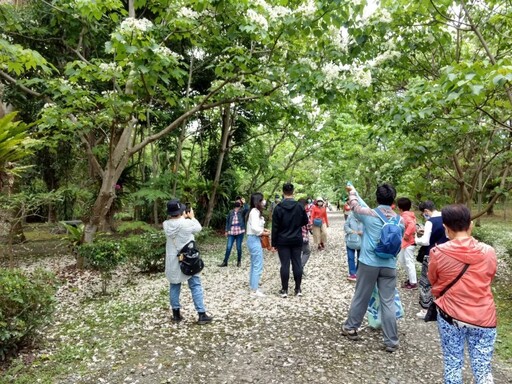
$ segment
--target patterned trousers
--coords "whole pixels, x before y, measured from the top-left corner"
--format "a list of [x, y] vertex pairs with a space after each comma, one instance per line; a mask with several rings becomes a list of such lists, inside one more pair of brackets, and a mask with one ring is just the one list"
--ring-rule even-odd
[[496, 337], [496, 328], [489, 328], [458, 326], [450, 324], [438, 315], [437, 319], [444, 359], [444, 384], [462, 384], [462, 369], [464, 361], [464, 349], [467, 341], [471, 366], [476, 384], [493, 384], [493, 379], [491, 367], [491, 363]]

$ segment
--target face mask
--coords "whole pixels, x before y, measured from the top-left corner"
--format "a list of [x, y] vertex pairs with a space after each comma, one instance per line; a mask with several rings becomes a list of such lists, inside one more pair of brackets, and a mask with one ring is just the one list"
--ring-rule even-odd
[[425, 213], [422, 214], [423, 216], [426, 220], [430, 219], [430, 215], [429, 215]]
[[237, 208], [241, 207], [241, 203], [239, 202], [235, 202], [234, 206]]
[[311, 199], [309, 199], [307, 200], [308, 204], [311, 203]]
[[321, 206], [319, 207], [323, 206], [324, 203], [322, 202], [318, 202], [318, 206]]
[[265, 207], [266, 205], [266, 200], [263, 200], [261, 204], [262, 204], [262, 207]]

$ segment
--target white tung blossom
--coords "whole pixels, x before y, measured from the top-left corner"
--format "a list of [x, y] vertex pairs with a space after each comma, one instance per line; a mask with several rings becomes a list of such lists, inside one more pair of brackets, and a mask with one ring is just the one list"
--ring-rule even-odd
[[153, 23], [147, 19], [144, 18], [140, 19], [130, 18], [126, 18], [121, 24], [119, 29], [123, 32], [131, 32], [134, 30], [140, 31], [141, 32], [145, 32], [152, 29], [153, 27]]
[[297, 10], [298, 13], [301, 13], [307, 16], [312, 15], [316, 12], [316, 5], [314, 0], [308, 0], [306, 3], [301, 5]]
[[274, 21], [275, 20], [285, 17], [291, 14], [292, 12], [290, 9], [283, 6], [277, 6], [275, 7], [271, 7], [269, 10], [269, 18]]
[[182, 7], [177, 13], [178, 17], [192, 19], [196, 20], [199, 16], [199, 14], [193, 10], [187, 7]]
[[167, 57], [172, 57], [178, 61], [183, 59], [183, 56], [171, 50], [167, 47], [163, 46], [158, 46], [154, 51], [157, 55]]
[[358, 84], [363, 87], [368, 87], [371, 85], [372, 79], [371, 72], [368, 70], [362, 67], [354, 67], [351, 72], [352, 72], [353, 79], [356, 84]]
[[268, 23], [265, 17], [255, 11], [251, 9], [247, 11], [247, 18], [251, 23], [259, 25], [264, 31], [268, 30]]
[[331, 26], [328, 31], [328, 34], [332, 43], [338, 48], [345, 53], [348, 49], [349, 39], [349, 35], [347, 29], [345, 28], [337, 28], [333, 26]]
[[391, 15], [387, 9], [380, 9], [380, 21], [384, 23], [389, 23], [393, 20], [392, 19]]
[[351, 66], [345, 65], [338, 65], [332, 62], [328, 62], [323, 65], [321, 69], [324, 74], [326, 78], [326, 82], [328, 83], [332, 83], [333, 82], [339, 78], [340, 72], [349, 70]]
[[202, 48], [198, 47], [193, 47], [193, 48], [189, 50], [188, 54], [193, 57], [197, 60], [203, 60], [206, 54], [204, 50]]
[[369, 67], [376, 67], [387, 61], [400, 57], [401, 53], [397, 51], [387, 51], [368, 61], [367, 63]]
[[312, 69], [315, 70], [318, 68], [317, 64], [309, 58], [305, 57], [298, 59], [298, 62], [303, 65], [306, 65]]

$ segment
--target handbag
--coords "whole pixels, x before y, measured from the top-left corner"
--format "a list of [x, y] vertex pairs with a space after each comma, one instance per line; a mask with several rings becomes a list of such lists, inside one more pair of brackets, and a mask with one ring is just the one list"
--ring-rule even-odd
[[204, 267], [204, 263], [200, 256], [200, 251], [196, 248], [196, 244], [194, 240], [191, 240], [180, 250], [177, 256], [179, 260], [180, 269], [182, 273], [189, 276], [194, 275], [202, 271]]
[[[374, 329], [378, 329], [381, 328], [381, 308], [379, 294], [376, 284], [373, 289], [372, 293], [367, 309], [367, 318], [369, 326]], [[404, 318], [404, 309], [400, 298], [398, 289], [395, 288], [394, 305], [395, 303], [395, 315], [396, 319]]]
[[416, 257], [416, 259], [419, 263], [423, 263], [424, 259], [427, 254], [428, 246], [421, 246], [418, 251], [418, 253]]
[[323, 222], [321, 218], [317, 218], [313, 220], [313, 225], [316, 227], [322, 227]]
[[272, 246], [271, 248], [270, 238], [269, 235], [265, 234], [260, 235], [261, 245], [263, 249], [271, 250]]
[[[430, 304], [430, 305], [424, 318], [424, 321], [427, 322], [433, 321], [437, 321], [437, 317], [438, 313], [437, 306], [434, 301]], [[462, 270], [456, 278], [449, 284], [443, 289], [437, 298], [439, 298], [447, 292], [464, 274], [468, 268], [470, 264], [465, 264], [464, 268]]]

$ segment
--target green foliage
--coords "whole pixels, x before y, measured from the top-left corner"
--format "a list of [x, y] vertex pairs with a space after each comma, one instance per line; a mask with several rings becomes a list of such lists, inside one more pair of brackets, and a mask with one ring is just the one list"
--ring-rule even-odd
[[0, 269], [0, 361], [5, 358], [7, 353], [16, 349], [33, 336], [35, 331], [49, 321], [55, 307], [56, 277], [47, 271], [37, 270], [29, 274], [16, 269]]
[[124, 222], [117, 227], [117, 231], [121, 233], [123, 233], [150, 232], [154, 230], [153, 227], [145, 222], [141, 221], [131, 221], [127, 222]]
[[[19, 121], [15, 122], [16, 113], [10, 113], [0, 119], [0, 172], [7, 172], [7, 163], [17, 161], [30, 154], [29, 144], [33, 142], [29, 137], [28, 132], [29, 126]], [[16, 170], [10, 167], [9, 172], [13, 174]]]
[[164, 270], [165, 264], [165, 256], [166, 238], [162, 231], [154, 233], [147, 233], [137, 236], [133, 236], [126, 239], [121, 243], [121, 250], [123, 257], [131, 264], [137, 268], [142, 272], [160, 272]]
[[78, 253], [80, 257], [83, 257], [87, 264], [91, 266], [91, 267], [100, 271], [102, 278], [102, 291], [105, 295], [107, 291], [107, 286], [112, 277], [112, 272], [123, 260], [123, 255], [120, 250], [120, 245], [118, 242], [103, 240], [96, 241], [98, 242], [87, 244], [83, 244], [78, 247]]
[[83, 242], [84, 228], [85, 228], [84, 224], [80, 224], [76, 226], [67, 223], [62, 221], [58, 223], [65, 228], [67, 232], [64, 238], [69, 244], [74, 254], [77, 254], [78, 250], [78, 246]]
[[506, 257], [512, 262], [512, 233], [511, 228], [500, 223], [483, 223], [482, 226], [474, 228], [472, 233], [475, 238], [500, 250], [502, 250]]

